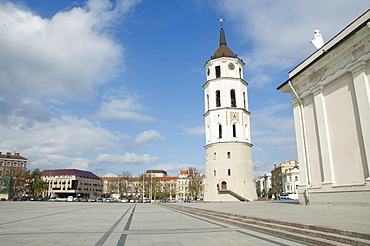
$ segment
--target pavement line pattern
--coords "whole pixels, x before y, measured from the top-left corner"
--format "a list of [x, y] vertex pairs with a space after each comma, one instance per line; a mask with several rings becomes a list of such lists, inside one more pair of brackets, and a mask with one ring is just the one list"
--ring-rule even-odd
[[46, 214], [44, 215], [39, 215], [34, 217], [24, 218], [17, 220], [10, 221], [6, 222], [0, 223], [0, 225], [10, 224], [13, 223], [22, 222], [28, 220], [32, 220], [41, 218], [45, 217], [54, 216], [59, 214], [63, 214], [76, 211], [88, 209], [90, 209], [85, 207], [83, 208], [70, 210], [57, 213]]
[[[124, 228], [124, 231], [128, 231], [130, 227], [133, 217], [136, 207], [136, 203], [135, 205], [126, 224]], [[118, 240], [117, 246], [123, 246], [125, 243], [127, 236], [127, 234], [121, 234], [119, 241]]]
[[[134, 205], [131, 205], [123, 214], [115, 223], [103, 236], [95, 245], [96, 246], [102, 246], [114, 230], [122, 220], [128, 212]], [[136, 207], [136, 204], [135, 205]]]

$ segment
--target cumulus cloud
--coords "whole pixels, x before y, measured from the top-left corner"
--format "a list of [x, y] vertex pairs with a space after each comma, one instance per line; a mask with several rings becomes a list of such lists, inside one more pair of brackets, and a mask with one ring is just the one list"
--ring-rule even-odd
[[140, 164], [151, 163], [159, 160], [159, 157], [154, 156], [150, 156], [149, 154], [140, 155], [133, 153], [127, 153], [124, 155], [119, 155], [101, 154], [97, 157], [97, 161], [103, 163], [108, 163], [127, 164]]
[[140, 113], [140, 112], [145, 110], [145, 107], [137, 101], [136, 97], [132, 95], [120, 95], [118, 94], [114, 96], [112, 95], [104, 97], [105, 101], [101, 104], [99, 110], [92, 118], [99, 119], [110, 119], [131, 120], [141, 122], [156, 121], [153, 117]]
[[[93, 95], [95, 86], [105, 83], [117, 73], [122, 57], [123, 47], [119, 45], [104, 32], [104, 27], [109, 26], [109, 19], [115, 17], [108, 6], [96, 6], [99, 1], [89, 0], [86, 7], [77, 7], [58, 13], [50, 19], [44, 18], [26, 10], [22, 9], [10, 2], [0, 3], [0, 54], [1, 58], [0, 63], [0, 89], [6, 98], [18, 97], [20, 88], [23, 90], [22, 98], [32, 98], [40, 100], [47, 100], [53, 98], [68, 100], [81, 100]], [[102, 1], [107, 5], [109, 1]]]
[[158, 141], [163, 140], [166, 138], [159, 132], [155, 130], [151, 129], [152, 130], [145, 131], [136, 136], [136, 144], [140, 145], [147, 144]]
[[226, 12], [225, 18], [229, 21], [236, 23], [234, 31], [238, 33], [244, 43], [252, 46], [253, 50], [247, 50], [243, 53], [238, 55], [246, 62], [246, 71], [254, 76], [257, 74], [269, 74], [270, 80], [265, 78], [264, 81], [269, 83], [273, 82], [274, 74], [286, 69], [292, 68], [316, 50], [315, 48], [309, 41], [313, 38], [314, 30], [319, 28], [326, 42], [330, 39], [351, 22], [368, 9], [368, 0], [357, 0], [355, 6], [346, 0], [331, 0], [323, 1], [315, 0], [293, 1], [284, 0], [280, 1], [227, 0], [217, 2], [219, 8]]

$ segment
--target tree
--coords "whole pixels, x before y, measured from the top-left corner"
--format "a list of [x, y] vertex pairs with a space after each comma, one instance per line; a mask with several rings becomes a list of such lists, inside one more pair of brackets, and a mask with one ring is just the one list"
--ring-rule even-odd
[[196, 199], [201, 195], [202, 191], [202, 175], [200, 175], [195, 167], [189, 167], [188, 172], [188, 189], [189, 195], [192, 199]]
[[26, 192], [27, 188], [27, 181], [28, 181], [30, 177], [30, 173], [27, 171], [23, 169], [19, 168], [18, 169], [14, 168], [12, 175], [10, 187], [10, 191], [12, 196], [15, 197], [19, 197], [23, 196]]
[[37, 196], [41, 195], [44, 191], [48, 189], [48, 183], [43, 180], [42, 177], [41, 171], [37, 168], [35, 169], [34, 169], [31, 175], [29, 185], [28, 187], [29, 193], [32, 196]]
[[120, 193], [121, 194], [128, 195], [132, 193], [133, 193], [133, 181], [132, 177], [131, 172], [127, 171], [123, 171], [120, 176], [119, 174], [118, 177], [118, 189]]

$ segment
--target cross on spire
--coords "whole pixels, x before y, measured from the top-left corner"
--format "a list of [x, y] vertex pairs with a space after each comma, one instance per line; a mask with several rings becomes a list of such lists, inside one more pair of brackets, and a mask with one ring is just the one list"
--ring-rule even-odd
[[217, 19], [220, 23], [220, 28], [223, 29], [223, 22], [226, 20], [220, 16], [220, 17], [221, 18]]

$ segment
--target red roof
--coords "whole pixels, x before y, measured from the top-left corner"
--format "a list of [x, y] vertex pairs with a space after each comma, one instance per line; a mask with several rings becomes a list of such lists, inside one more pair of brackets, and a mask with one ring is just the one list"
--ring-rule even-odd
[[20, 155], [18, 154], [20, 153], [16, 153], [13, 155], [9, 152], [5, 153], [7, 154], [2, 154], [2, 152], [0, 152], [0, 158], [3, 158], [16, 159], [28, 160], [28, 159]]
[[92, 173], [92, 172], [75, 169], [59, 169], [55, 170], [45, 170], [41, 172], [43, 176], [68, 176], [66, 175], [74, 176], [89, 177], [87, 178], [101, 179], [96, 175]]

